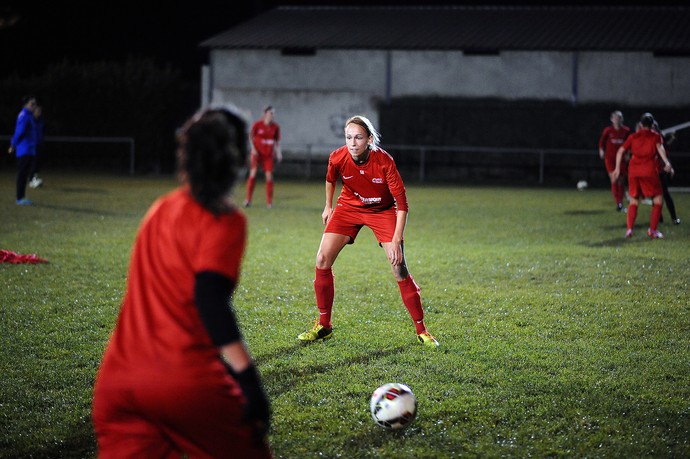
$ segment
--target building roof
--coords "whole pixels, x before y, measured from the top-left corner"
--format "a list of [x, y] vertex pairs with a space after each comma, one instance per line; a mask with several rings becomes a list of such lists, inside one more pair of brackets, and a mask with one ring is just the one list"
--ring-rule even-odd
[[504, 50], [579, 51], [650, 51], [661, 54], [690, 56], [690, 7], [678, 6], [460, 6], [451, 7], [435, 6], [400, 7], [384, 6], [359, 7], [315, 6], [293, 6], [276, 8], [204, 41], [199, 45], [208, 48], [313, 50], [319, 49], [460, 50], [470, 53], [496, 52]]

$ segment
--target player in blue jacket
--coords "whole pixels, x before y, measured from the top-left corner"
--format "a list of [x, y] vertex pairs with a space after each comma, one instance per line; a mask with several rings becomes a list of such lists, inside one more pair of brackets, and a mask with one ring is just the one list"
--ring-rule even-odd
[[36, 133], [33, 112], [37, 104], [35, 97], [31, 96], [27, 96], [23, 98], [23, 107], [17, 118], [16, 127], [8, 152], [10, 154], [16, 154], [17, 158], [16, 201], [17, 205], [31, 205], [31, 201], [25, 198], [25, 193], [28, 177], [36, 152]]

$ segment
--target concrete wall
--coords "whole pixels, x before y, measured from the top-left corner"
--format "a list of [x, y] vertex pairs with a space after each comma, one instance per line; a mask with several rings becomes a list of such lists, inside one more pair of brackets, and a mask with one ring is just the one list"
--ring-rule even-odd
[[651, 53], [553, 52], [502, 52], [497, 55], [466, 55], [457, 51], [319, 50], [313, 56], [285, 56], [278, 50], [218, 50], [210, 52], [210, 71], [203, 74], [210, 80], [204, 83], [210, 89], [202, 104], [231, 102], [249, 111], [253, 120], [259, 117], [262, 107], [269, 103], [276, 107], [276, 120], [282, 127], [284, 149], [312, 149], [318, 154], [325, 154], [342, 143], [342, 124], [345, 119], [354, 114], [366, 114], [378, 127], [380, 102], [389, 98], [413, 96], [490, 97], [512, 100], [524, 99], [577, 101], [584, 103], [609, 102], [622, 105], [677, 106], [690, 104], [690, 57], [656, 58]]

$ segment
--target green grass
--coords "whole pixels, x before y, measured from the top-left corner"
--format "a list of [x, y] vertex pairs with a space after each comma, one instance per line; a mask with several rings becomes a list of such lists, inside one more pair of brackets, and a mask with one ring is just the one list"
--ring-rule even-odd
[[[355, 245], [345, 249], [335, 265], [336, 285], [333, 340], [308, 346], [299, 345], [296, 337], [316, 315], [312, 285], [315, 254], [322, 231], [323, 184], [278, 182], [274, 209], [262, 207], [263, 183], [259, 184], [255, 205], [247, 210], [251, 235], [235, 301], [238, 318], [272, 400], [274, 413], [270, 441], [276, 458], [615, 457], [690, 457], [690, 219], [679, 226], [661, 224], [666, 240], [649, 240], [645, 234], [651, 207], [641, 205], [635, 237], [624, 240], [625, 215], [616, 213], [608, 189], [578, 191], [574, 189], [407, 186], [411, 208], [406, 235], [408, 264], [422, 291], [427, 325], [442, 345], [435, 351], [419, 346], [383, 253], [367, 228], [362, 231]], [[0, 457], [94, 457], [95, 441], [89, 416], [93, 377], [119, 308], [132, 241], [144, 212], [157, 196], [175, 187], [175, 180], [46, 174], [46, 188], [28, 192], [37, 205], [27, 208], [14, 205], [12, 174], [0, 174], [0, 248], [43, 256], [51, 263], [38, 265], [0, 265], [0, 372]], [[375, 426], [368, 415], [368, 398], [377, 385], [393, 381], [407, 383], [419, 398], [419, 415], [410, 429], [389, 433]], [[690, 194], [674, 194], [680, 217], [690, 217]]]

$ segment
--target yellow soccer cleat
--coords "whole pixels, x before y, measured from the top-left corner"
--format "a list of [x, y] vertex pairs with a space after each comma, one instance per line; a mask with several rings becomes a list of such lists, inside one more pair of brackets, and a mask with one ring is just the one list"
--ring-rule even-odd
[[319, 340], [326, 340], [332, 338], [332, 328], [327, 328], [315, 321], [315, 324], [311, 330], [302, 333], [298, 335], [298, 339], [303, 342], [313, 342]]
[[425, 346], [432, 347], [438, 347], [439, 345], [438, 341], [429, 333], [428, 332], [424, 332], [418, 335], [417, 335], [419, 342]]

